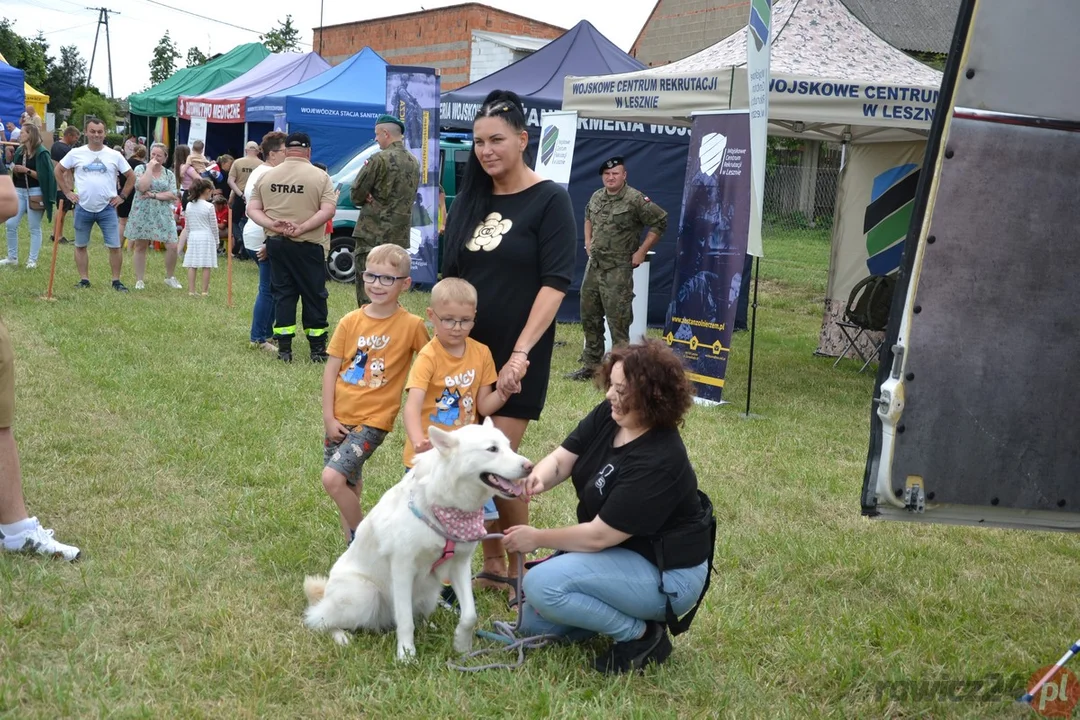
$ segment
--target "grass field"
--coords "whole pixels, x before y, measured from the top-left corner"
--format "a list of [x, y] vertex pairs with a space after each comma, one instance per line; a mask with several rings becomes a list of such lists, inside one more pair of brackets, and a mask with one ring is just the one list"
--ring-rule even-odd
[[[121, 296], [109, 289], [106, 255], [98, 239], [91, 249], [92, 290], [78, 291], [70, 246], [61, 247], [55, 302], [46, 302], [47, 254], [38, 270], [0, 268], [0, 311], [13, 336], [17, 360], [17, 433], [30, 511], [85, 554], [73, 565], [32, 557], [0, 556], [0, 718], [316, 718], [610, 718], [1023, 717], [1030, 712], [1009, 703], [1032, 673], [1057, 659], [1077, 634], [1079, 550], [1069, 535], [870, 522], [858, 513], [873, 381], [856, 363], [814, 358], [828, 259], [827, 239], [774, 236], [766, 241], [752, 410], [764, 419], [743, 421], [749, 336], [735, 336], [725, 407], [694, 408], [683, 433], [702, 484], [714, 500], [720, 522], [713, 587], [691, 632], [677, 638], [671, 662], [640, 677], [606, 678], [587, 668], [596, 646], [537, 650], [520, 671], [465, 674], [447, 670], [454, 617], [441, 609], [417, 636], [418, 664], [395, 665], [393, 636], [361, 636], [345, 649], [301, 627], [303, 575], [326, 571], [343, 548], [335, 508], [321, 487], [320, 367], [302, 361], [287, 367], [246, 346], [256, 272], [249, 262], [235, 268], [235, 308], [225, 307], [225, 269], [215, 271], [208, 300], [164, 287], [161, 254], [150, 257], [149, 290]], [[557, 445], [601, 393], [560, 378], [575, 366], [581, 327], [561, 324], [547, 411], [527, 434], [522, 452], [537, 459]], [[400, 477], [402, 434], [393, 434], [367, 467], [366, 506]], [[573, 516], [573, 494], [567, 486], [533, 503], [535, 524], [564, 523]], [[479, 593], [481, 623], [510, 616], [496, 594]], [[331, 286], [331, 321], [354, 306], [351, 287]], [[414, 292], [403, 299], [412, 311], [422, 311], [427, 296]], [[959, 681], [968, 681], [966, 697], [950, 697]], [[123, 279], [134, 287], [128, 255]]]

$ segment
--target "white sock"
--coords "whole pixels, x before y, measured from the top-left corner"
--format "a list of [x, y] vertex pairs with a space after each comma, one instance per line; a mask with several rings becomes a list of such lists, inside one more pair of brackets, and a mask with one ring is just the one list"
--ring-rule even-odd
[[6, 537], [10, 537], [22, 534], [31, 531], [37, 527], [38, 521], [36, 517], [31, 517], [18, 522], [6, 525], [0, 523], [0, 532]]

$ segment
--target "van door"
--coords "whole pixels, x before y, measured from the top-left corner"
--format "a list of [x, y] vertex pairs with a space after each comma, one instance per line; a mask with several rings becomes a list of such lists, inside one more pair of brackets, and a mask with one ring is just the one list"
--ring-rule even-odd
[[872, 407], [872, 431], [862, 495], [862, 513], [877, 518], [1077, 531], [1080, 527], [1080, 246], [1077, 240], [1080, 151], [1080, 55], [1074, 33], [1080, 25], [1080, 4], [1072, 0], [963, 0], [953, 42], [920, 181]]

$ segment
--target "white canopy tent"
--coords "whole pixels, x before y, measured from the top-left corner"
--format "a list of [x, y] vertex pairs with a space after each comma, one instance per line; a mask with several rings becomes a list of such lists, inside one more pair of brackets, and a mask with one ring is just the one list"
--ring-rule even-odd
[[[774, 6], [769, 105], [769, 134], [820, 141], [858, 143], [866, 151], [852, 154], [840, 180], [826, 307], [818, 351], [838, 355], [840, 335], [834, 321], [841, 318], [850, 289], [863, 277], [880, 270], [883, 258], [898, 257], [906, 230], [899, 213], [910, 212], [910, 204], [896, 202], [896, 196], [911, 187], [910, 175], [917, 170], [936, 106], [942, 74], [893, 47], [853, 16], [840, 0], [777, 0]], [[639, 122], [689, 125], [692, 113], [748, 107], [745, 28], [714, 45], [675, 63], [629, 73], [564, 79], [563, 108], [587, 116]], [[891, 193], [881, 205], [896, 208], [884, 224], [869, 208], [887, 192]]]
[[[774, 6], [769, 107], [771, 134], [795, 136], [815, 140], [865, 142], [910, 141], [928, 133], [943, 75], [893, 47], [856, 19], [839, 0], [778, 0]], [[675, 63], [634, 72], [603, 76], [565, 78], [563, 109], [578, 111], [580, 115], [626, 120], [688, 124], [692, 112], [748, 107], [745, 30], [741, 30], [714, 45]]]

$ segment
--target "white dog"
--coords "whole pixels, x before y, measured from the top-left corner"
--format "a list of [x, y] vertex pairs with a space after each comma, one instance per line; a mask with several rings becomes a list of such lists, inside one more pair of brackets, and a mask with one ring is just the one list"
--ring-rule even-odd
[[332, 568], [328, 577], [306, 577], [303, 588], [310, 604], [305, 613], [305, 624], [311, 629], [328, 631], [342, 646], [350, 641], [345, 631], [363, 629], [382, 631], [396, 628], [398, 661], [414, 657], [414, 617], [428, 617], [436, 608], [443, 581], [448, 578], [460, 604], [460, 620], [455, 631], [453, 649], [463, 653], [470, 650], [477, 620], [471, 582], [471, 557], [484, 532], [482, 506], [495, 494], [511, 499], [523, 492], [523, 479], [533, 469], [530, 460], [513, 452], [505, 435], [487, 418], [482, 425], [471, 425], [448, 433], [432, 426], [428, 432], [433, 449], [419, 455], [414, 469], [387, 491], [358, 527], [353, 541]]

